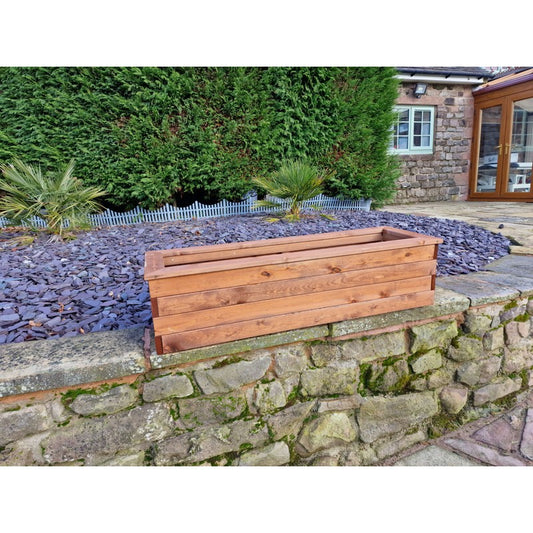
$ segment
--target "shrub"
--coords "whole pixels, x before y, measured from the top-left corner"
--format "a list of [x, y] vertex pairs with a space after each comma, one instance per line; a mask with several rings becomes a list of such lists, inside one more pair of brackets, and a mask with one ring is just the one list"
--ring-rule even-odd
[[[256, 177], [251, 181], [257, 186], [276, 198], [289, 200], [289, 208], [285, 218], [291, 220], [299, 220], [301, 215], [302, 203], [322, 193], [322, 184], [326, 176], [320, 174], [318, 168], [301, 161], [290, 161], [282, 164], [281, 168], [269, 176], [263, 177]], [[281, 203], [271, 200], [260, 200], [256, 202], [256, 206], [275, 207], [281, 207]]]
[[12, 165], [4, 165], [0, 167], [4, 179], [0, 179], [0, 191], [4, 193], [0, 199], [0, 215], [15, 223], [24, 222], [32, 226], [32, 217], [39, 217], [45, 221], [50, 232], [57, 235], [61, 238], [67, 225], [70, 230], [78, 229], [88, 224], [88, 214], [100, 208], [96, 198], [102, 197], [105, 193], [94, 187], [84, 187], [80, 181], [73, 176], [74, 166], [74, 161], [70, 161], [63, 170], [44, 176], [40, 167], [34, 167], [16, 159]]
[[251, 176], [271, 174], [285, 160], [301, 159], [336, 171], [335, 177], [326, 183], [326, 193], [353, 198], [371, 197], [377, 205], [392, 195], [396, 173], [394, 161], [386, 151], [394, 118], [392, 110], [397, 94], [396, 69], [379, 67], [226, 67], [222, 68], [90, 67], [0, 67], [0, 164], [18, 158], [31, 164], [39, 162], [50, 171], [74, 157], [86, 183], [107, 190], [106, 204], [116, 209], [130, 209], [138, 204], [149, 209], [167, 203], [182, 205], [196, 199], [208, 203], [221, 199], [238, 200], [251, 188]]

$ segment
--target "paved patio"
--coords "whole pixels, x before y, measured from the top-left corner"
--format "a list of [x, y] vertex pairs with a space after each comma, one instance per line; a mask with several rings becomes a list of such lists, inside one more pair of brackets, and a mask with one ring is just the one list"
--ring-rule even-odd
[[518, 244], [511, 247], [512, 253], [518, 254], [533, 255], [533, 203], [511, 202], [480, 202], [451, 201], [447, 202], [434, 202], [400, 205], [389, 205], [380, 209], [384, 211], [451, 219], [463, 221], [467, 223], [479, 226], [494, 232], [503, 234]]
[[[533, 393], [531, 389], [520, 397], [514, 407], [499, 414], [480, 419], [440, 438], [423, 442], [384, 462], [383, 465], [391, 466], [533, 466]], [[445, 283], [447, 288], [474, 298], [480, 295], [472, 293], [472, 288], [479, 289], [480, 277], [490, 277], [486, 281], [505, 285], [504, 274], [533, 279], [533, 256], [533, 234], [533, 203], [495, 202], [432, 202], [418, 204], [385, 206], [382, 210], [401, 213], [459, 220], [502, 234], [512, 239], [516, 244], [511, 247], [512, 255], [488, 266], [485, 273], [447, 278], [439, 284]], [[474, 283], [468, 284], [469, 277]]]

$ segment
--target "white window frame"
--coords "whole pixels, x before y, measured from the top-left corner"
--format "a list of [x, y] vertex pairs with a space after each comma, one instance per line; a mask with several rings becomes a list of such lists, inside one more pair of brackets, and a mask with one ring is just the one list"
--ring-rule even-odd
[[[394, 139], [394, 128], [391, 132], [391, 139], [390, 152], [399, 155], [426, 154], [433, 154], [434, 150], [435, 111], [435, 106], [430, 106], [402, 105], [394, 106], [394, 111], [399, 114], [404, 111], [409, 111], [408, 134], [408, 149], [399, 149], [393, 147]], [[414, 111], [428, 111], [430, 114], [430, 146], [416, 147], [413, 142], [414, 132]]]

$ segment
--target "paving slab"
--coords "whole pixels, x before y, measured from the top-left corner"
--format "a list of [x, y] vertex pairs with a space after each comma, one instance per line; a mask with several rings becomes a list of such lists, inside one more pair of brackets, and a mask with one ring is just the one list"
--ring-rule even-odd
[[480, 464], [465, 458], [462, 456], [444, 448], [434, 445], [430, 445], [401, 459], [393, 464], [392, 466], [481, 466]]
[[527, 297], [533, 295], [533, 277], [518, 276], [504, 272], [484, 270], [471, 275], [474, 279], [503, 286], [511, 289], [518, 290], [521, 297]]
[[474, 274], [458, 275], [438, 278], [436, 282], [436, 286], [453, 291], [468, 298], [472, 306], [477, 306], [492, 303], [515, 299], [520, 296], [519, 290], [501, 285], [482, 280]]
[[520, 277], [533, 278], [533, 257], [529, 256], [517, 255], [512, 254], [501, 258], [491, 263], [485, 267], [485, 270], [509, 274]]

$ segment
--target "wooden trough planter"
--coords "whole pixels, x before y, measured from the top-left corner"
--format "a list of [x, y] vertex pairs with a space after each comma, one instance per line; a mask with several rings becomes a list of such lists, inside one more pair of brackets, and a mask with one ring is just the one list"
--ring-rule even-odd
[[428, 305], [434, 303], [434, 295], [437, 249], [441, 239], [389, 227], [377, 227], [365, 229], [237, 243], [146, 252], [144, 278], [149, 282], [157, 354], [163, 354], [242, 339]]

